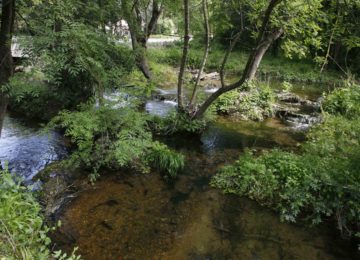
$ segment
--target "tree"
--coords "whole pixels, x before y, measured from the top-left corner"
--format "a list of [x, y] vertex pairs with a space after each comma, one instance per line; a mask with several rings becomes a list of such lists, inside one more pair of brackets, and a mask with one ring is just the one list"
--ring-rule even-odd
[[[149, 38], [151, 34], [155, 31], [157, 22], [162, 12], [163, 8], [163, 2], [158, 0], [146, 1], [141, 1], [137, 0], [133, 1], [125, 0], [127, 1], [122, 1], [122, 5], [123, 13], [125, 18], [128, 23], [131, 37], [133, 51], [135, 56], [135, 60], [138, 67], [147, 79], [151, 79], [152, 75], [149, 67], [146, 55], [147, 43]], [[150, 20], [148, 17], [148, 13], [150, 13]]]
[[189, 49], [190, 33], [190, 23], [189, 18], [190, 20], [189, 9], [189, 0], [185, 0], [183, 1], [184, 9], [184, 36], [183, 53], [180, 68], [178, 79], [178, 86], [177, 93], [178, 107], [179, 111], [182, 111], [184, 107], [183, 106], [183, 86], [184, 76]]
[[0, 88], [1, 86], [0, 93], [0, 136], [1, 134], [2, 126], [5, 115], [8, 102], [8, 99], [5, 92], [3, 88], [13, 73], [13, 63], [11, 49], [11, 44], [14, 24], [15, 14], [15, 0], [3, 0], [1, 8], [2, 8], [1, 16], [0, 33]]
[[359, 49], [360, 45], [360, 22], [357, 18], [360, 14], [360, 0], [354, 0], [351, 1], [347, 0], [342, 1], [336, 0], [326, 0], [322, 11], [324, 18], [322, 22], [322, 43], [324, 51], [317, 57], [318, 61], [322, 64], [321, 68], [321, 72], [329, 65], [341, 70], [345, 75], [350, 76], [351, 73], [360, 71], [358, 64], [360, 57]]
[[189, 106], [192, 108], [196, 100], [197, 94], [198, 86], [200, 82], [201, 76], [204, 70], [207, 60], [210, 48], [210, 28], [209, 19], [208, 8], [208, 4], [207, 0], [202, 0], [202, 10], [204, 18], [205, 43], [204, 54], [202, 62], [197, 76], [192, 95], [191, 97]]
[[[229, 85], [225, 85], [224, 74], [224, 70], [227, 59], [234, 45], [240, 38], [240, 34], [236, 36], [234, 42], [230, 45], [229, 50], [225, 55], [224, 61], [221, 67], [221, 78], [222, 86], [210, 96], [196, 109], [192, 111], [188, 111], [194, 119], [200, 118], [216, 99], [223, 94], [235, 89], [247, 89], [248, 82], [253, 80], [260, 64], [265, 54], [273, 43], [282, 36], [284, 36], [283, 50], [290, 57], [295, 54], [300, 57], [306, 56], [309, 51], [309, 46], [317, 48], [321, 45], [318, 34], [319, 29], [318, 22], [318, 10], [322, 7], [321, 0], [310, 1], [300, 0], [293, 1], [281, 0], [264, 0], [250, 1], [244, 0], [240, 6], [246, 10], [246, 20], [251, 21], [251, 26], [246, 26], [247, 29], [251, 28], [253, 31], [250, 32], [255, 38], [254, 48], [252, 49], [241, 77], [237, 82]], [[240, 33], [244, 28], [242, 21], [240, 27]]]
[[270, 21], [271, 15], [275, 8], [283, 0], [271, 0], [264, 14], [260, 31], [256, 42], [256, 46], [253, 51], [249, 58], [246, 66], [242, 76], [237, 82], [230, 85], [224, 85], [211, 95], [200, 107], [194, 114], [194, 118], [200, 118], [214, 101], [221, 95], [225, 93], [240, 87], [244, 86], [247, 81], [251, 81], [255, 76], [257, 70], [264, 55], [274, 41], [280, 37], [284, 33], [284, 29], [280, 27], [278, 28], [269, 28]]

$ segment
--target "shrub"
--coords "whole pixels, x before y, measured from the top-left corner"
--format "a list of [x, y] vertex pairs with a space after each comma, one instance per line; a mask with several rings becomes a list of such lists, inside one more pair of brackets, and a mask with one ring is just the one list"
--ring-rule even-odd
[[160, 171], [166, 173], [169, 177], [174, 178], [180, 170], [182, 170], [184, 166], [184, 156], [171, 150], [165, 145], [158, 142], [155, 142], [152, 147], [152, 152], [148, 155], [147, 160], [155, 167]]
[[344, 116], [350, 119], [360, 117], [360, 85], [350, 84], [346, 87], [337, 89], [327, 96], [323, 104], [323, 110], [331, 114]]
[[183, 113], [174, 112], [163, 118], [157, 116], [153, 116], [151, 123], [151, 127], [154, 132], [160, 135], [170, 135], [178, 133], [183, 133], [198, 134], [202, 132], [206, 127], [208, 121], [211, 120], [211, 112], [207, 113], [205, 117], [202, 119], [195, 120], [190, 118], [189, 114]]
[[[81, 106], [80, 111], [74, 112], [64, 111], [52, 120], [49, 127], [59, 127], [65, 129], [65, 135], [69, 137], [76, 147], [67, 162], [67, 166], [76, 167], [82, 166], [92, 169], [91, 179], [95, 180], [101, 167], [113, 168], [130, 167], [142, 172], [146, 173], [150, 171], [150, 167], [154, 166], [171, 176], [175, 176], [175, 172], [180, 169], [183, 162], [183, 157], [172, 151], [165, 146], [153, 141], [152, 134], [148, 125], [148, 115], [137, 111], [135, 107], [127, 106], [122, 108], [116, 109], [106, 105], [96, 108], [91, 104]], [[161, 163], [154, 160], [159, 157], [159, 152], [164, 152]], [[181, 166], [176, 167], [171, 163], [173, 159]]]
[[274, 150], [257, 157], [248, 152], [233, 165], [224, 167], [213, 180], [211, 184], [229, 193], [234, 193], [240, 195], [245, 195], [263, 204], [275, 207], [281, 213], [281, 219], [294, 222], [300, 216], [309, 218], [313, 224], [320, 223], [324, 217], [332, 216], [336, 218], [340, 230], [344, 233], [355, 234], [360, 223], [360, 177], [358, 173], [360, 168], [360, 120], [351, 122], [337, 118], [326, 121], [325, 125], [313, 131], [310, 136], [310, 140], [305, 144], [300, 154], [278, 150]]
[[70, 89], [60, 89], [54, 86], [48, 85], [45, 80], [44, 74], [38, 71], [33, 71], [31, 72], [24, 72], [15, 74], [10, 80], [9, 84], [7, 86], [6, 85], [10, 100], [10, 109], [15, 112], [22, 114], [29, 118], [34, 118], [44, 120], [49, 120], [58, 113], [61, 109], [70, 108], [80, 100], [84, 100], [85, 96], [81, 95], [81, 92], [77, 91], [72, 92]]

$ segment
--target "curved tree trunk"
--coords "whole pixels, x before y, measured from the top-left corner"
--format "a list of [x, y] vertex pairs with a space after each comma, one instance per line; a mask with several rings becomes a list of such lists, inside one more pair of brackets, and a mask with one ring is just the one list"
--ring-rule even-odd
[[248, 60], [244, 71], [242, 76], [240, 80], [230, 85], [221, 87], [218, 91], [214, 92], [201, 106], [196, 112], [193, 117], [195, 119], [201, 118], [206, 111], [217, 98], [221, 95], [234, 89], [243, 87], [247, 81], [251, 81], [255, 77], [257, 70], [264, 55], [267, 51], [273, 42], [279, 38], [283, 34], [284, 30], [281, 28], [276, 29], [269, 33], [265, 32], [268, 30], [268, 25], [270, 21], [271, 14], [274, 9], [282, 0], [271, 0], [265, 12], [260, 31], [257, 41], [256, 47], [253, 51]]
[[178, 86], [177, 95], [178, 107], [179, 111], [184, 109], [183, 102], [183, 84], [186, 65], [188, 56], [189, 46], [190, 37], [189, 32], [190, 30], [189, 25], [189, 0], [185, 0], [183, 1], [184, 5], [184, 22], [185, 26], [184, 31], [184, 39], [183, 52], [180, 69], [178, 79]]
[[[0, 87], [7, 83], [9, 79], [13, 74], [13, 63], [11, 49], [11, 45], [13, 29], [15, 14], [15, 0], [10, 0], [6, 1], [3, 1], [1, 17], [0, 34]], [[5, 115], [8, 102], [8, 98], [6, 94], [0, 88], [0, 136], [1, 133], [3, 122]]]

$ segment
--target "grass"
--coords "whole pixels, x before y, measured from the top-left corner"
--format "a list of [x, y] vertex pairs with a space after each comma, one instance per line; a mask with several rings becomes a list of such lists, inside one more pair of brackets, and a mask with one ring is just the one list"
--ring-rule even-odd
[[[269, 77], [274, 77], [282, 80], [298, 82], [325, 83], [341, 81], [341, 74], [335, 71], [326, 71], [321, 74], [318, 66], [309, 60], [292, 60], [281, 56], [275, 57], [268, 54], [264, 58], [259, 68], [258, 75], [261, 79], [266, 79]], [[169, 75], [172, 66], [174, 68], [179, 68], [182, 52], [182, 47], [180, 43], [175, 43], [172, 45], [148, 50], [148, 54], [153, 70], [155, 67], [155, 74], [158, 73], [161, 75]], [[226, 66], [226, 71], [228, 74], [239, 75], [245, 67], [248, 57], [248, 53], [239, 51], [234, 51], [230, 57]], [[210, 72], [219, 70], [224, 54], [226, 50], [219, 45], [215, 45], [211, 49], [205, 71]], [[199, 67], [202, 60], [203, 52], [202, 46], [196, 43], [192, 43], [190, 50], [188, 61], [188, 68], [195, 69]], [[163, 69], [165, 65], [166, 70]]]

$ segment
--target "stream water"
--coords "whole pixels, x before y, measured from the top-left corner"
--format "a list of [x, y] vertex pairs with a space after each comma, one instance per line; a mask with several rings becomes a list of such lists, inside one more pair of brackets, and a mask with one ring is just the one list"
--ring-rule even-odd
[[281, 223], [277, 214], [245, 198], [225, 195], [209, 186], [209, 182], [219, 166], [235, 161], [245, 148], [265, 149], [277, 146], [293, 148], [303, 139], [303, 134], [287, 129], [281, 122], [272, 119], [261, 123], [233, 122], [222, 119], [210, 126], [200, 139], [170, 138], [164, 141], [186, 155], [186, 167], [176, 180], [170, 183], [163, 180], [159, 174], [140, 175], [135, 173], [104, 173], [94, 186], [87, 185], [84, 190], [61, 215], [62, 227], [56, 235], [57, 247], [69, 252], [75, 246], [79, 246], [79, 253], [86, 259], [356, 259], [356, 250], [338, 237], [333, 226], [325, 225], [315, 228], [309, 228], [300, 225]]
[[12, 172], [14, 172], [24, 178], [26, 183], [31, 183], [33, 177], [47, 165], [54, 161], [59, 160], [65, 157], [67, 153], [62, 136], [54, 131], [47, 133], [42, 132], [38, 125], [32, 125], [23, 120], [7, 115], [5, 118], [2, 133], [0, 140], [0, 160], [2, 168], [7, 168]]
[[[63, 224], [52, 237], [56, 247], [70, 253], [74, 247], [80, 247], [78, 252], [85, 259], [257, 259], [359, 259], [356, 248], [347, 241], [341, 239], [332, 224], [324, 224], [313, 229], [304, 225], [281, 223], [277, 214], [248, 199], [223, 194], [209, 185], [210, 180], [220, 166], [234, 162], [246, 148], [255, 149], [269, 149], [275, 147], [294, 150], [304, 139], [304, 133], [290, 128], [277, 119], [269, 119], [263, 122], [232, 121], [225, 118], [219, 118], [199, 137], [173, 137], [162, 140], [186, 156], [186, 167], [176, 180], [168, 182], [155, 172], [145, 175], [129, 172], [103, 172], [101, 177], [93, 186], [81, 180], [82, 190], [58, 215]], [[29, 127], [14, 118], [7, 117], [0, 143], [0, 159], [9, 161], [10, 168], [29, 179], [51, 161], [60, 159], [67, 153], [62, 139], [58, 134], [43, 135], [35, 128]], [[146, 103], [146, 109], [149, 113], [164, 115], [175, 106], [173, 102], [152, 100]]]

